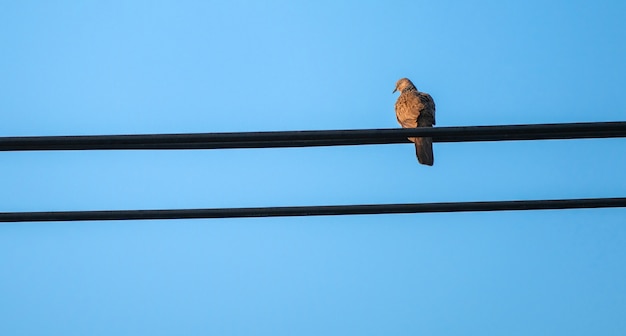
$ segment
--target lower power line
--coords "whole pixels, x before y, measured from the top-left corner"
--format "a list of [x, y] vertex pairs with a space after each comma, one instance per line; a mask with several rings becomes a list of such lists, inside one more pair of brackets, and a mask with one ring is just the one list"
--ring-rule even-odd
[[0, 222], [39, 222], [62, 221], [95, 221], [128, 220], [181, 219], [266, 217], [315, 216], [392, 214], [451, 212], [508, 211], [535, 210], [577, 209], [586, 208], [607, 208], [626, 207], [626, 197], [621, 198], [597, 198], [575, 199], [500, 201], [424, 203], [392, 204], [347, 205], [315, 206], [267, 207], [237, 208], [180, 209], [162, 210], [116, 210], [94, 211], [64, 211], [42, 212], [0, 212]]

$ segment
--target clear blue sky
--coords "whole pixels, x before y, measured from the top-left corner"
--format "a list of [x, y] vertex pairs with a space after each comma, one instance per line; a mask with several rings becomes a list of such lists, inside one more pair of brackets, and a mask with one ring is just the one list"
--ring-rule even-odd
[[[437, 101], [437, 126], [626, 120], [626, 1], [266, 1], [84, 1], [6, 1], [0, 5], [0, 136], [212, 132], [237, 131], [384, 128], [396, 127], [393, 90], [396, 80], [406, 76]], [[0, 224], [0, 335], [626, 335], [626, 209], [248, 219]], [[317, 148], [190, 151], [0, 152], [0, 211], [153, 209], [500, 200], [626, 196], [626, 139], [435, 144], [435, 167], [418, 166], [411, 144]]]

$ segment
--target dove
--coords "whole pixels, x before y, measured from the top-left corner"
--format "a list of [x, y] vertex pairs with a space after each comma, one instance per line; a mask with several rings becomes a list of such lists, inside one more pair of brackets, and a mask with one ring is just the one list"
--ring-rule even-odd
[[[431, 127], [435, 124], [435, 104], [433, 99], [428, 93], [420, 92], [408, 78], [403, 78], [397, 81], [394, 93], [399, 90], [400, 94], [395, 104], [395, 110], [397, 119], [399, 123], [403, 128]], [[412, 137], [408, 140], [414, 142], [417, 159], [422, 164], [432, 166], [434, 163], [434, 158], [432, 144], [432, 138], [428, 137]]]

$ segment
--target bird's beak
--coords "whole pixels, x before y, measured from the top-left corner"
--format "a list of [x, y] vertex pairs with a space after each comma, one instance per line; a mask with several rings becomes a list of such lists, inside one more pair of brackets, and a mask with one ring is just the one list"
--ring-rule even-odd
[[397, 88], [395, 88], [392, 93], [395, 93], [397, 90]]

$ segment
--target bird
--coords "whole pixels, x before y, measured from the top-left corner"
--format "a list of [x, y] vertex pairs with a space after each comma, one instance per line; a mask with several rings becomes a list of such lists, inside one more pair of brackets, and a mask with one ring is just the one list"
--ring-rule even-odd
[[[408, 78], [402, 78], [397, 81], [393, 94], [398, 90], [400, 94], [395, 104], [395, 110], [398, 123], [404, 128], [431, 127], [435, 124], [435, 104], [433, 99], [428, 93], [420, 92]], [[417, 158], [420, 164], [432, 166], [434, 163], [434, 158], [432, 146], [432, 137], [411, 137], [407, 138], [414, 143]]]

